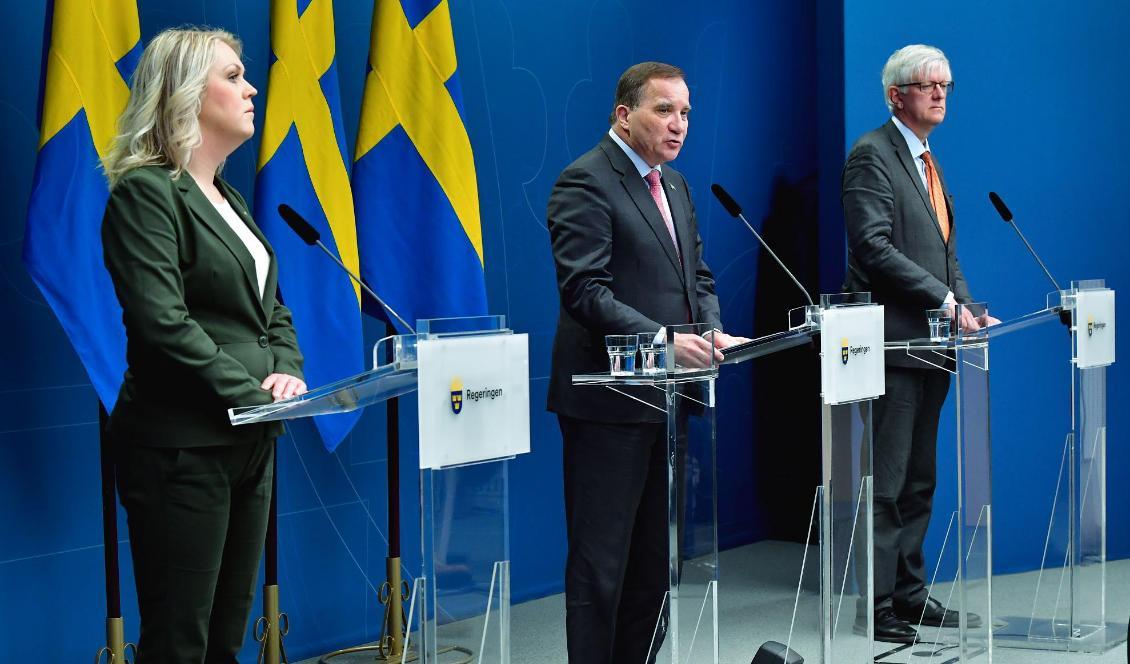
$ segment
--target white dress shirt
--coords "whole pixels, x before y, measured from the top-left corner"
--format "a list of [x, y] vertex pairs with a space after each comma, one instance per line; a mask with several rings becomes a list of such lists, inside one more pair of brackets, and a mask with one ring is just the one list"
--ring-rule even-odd
[[929, 187], [925, 169], [925, 163], [922, 157], [923, 153], [930, 150], [928, 141], [922, 141], [896, 117], [892, 116], [892, 120], [904, 138], [913, 158], [924, 187], [929, 191]]
[[265, 247], [254, 234], [225, 198], [221, 203], [212, 202], [214, 206], [230, 227], [244, 244], [254, 261], [259, 298], [263, 297], [270, 259]]

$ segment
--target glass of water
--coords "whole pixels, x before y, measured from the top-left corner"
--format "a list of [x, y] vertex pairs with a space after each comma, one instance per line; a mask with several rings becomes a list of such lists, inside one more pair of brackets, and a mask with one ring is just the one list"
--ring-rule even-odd
[[611, 375], [616, 376], [631, 375], [635, 373], [635, 364], [638, 341], [637, 335], [605, 335], [606, 348], [609, 358]]
[[638, 339], [641, 363], [641, 372], [650, 375], [666, 373], [666, 341], [664, 337], [655, 333], [639, 333]]
[[929, 337], [932, 342], [939, 343], [949, 340], [952, 336], [953, 322], [949, 307], [934, 309], [930, 309], [926, 311], [929, 333]]

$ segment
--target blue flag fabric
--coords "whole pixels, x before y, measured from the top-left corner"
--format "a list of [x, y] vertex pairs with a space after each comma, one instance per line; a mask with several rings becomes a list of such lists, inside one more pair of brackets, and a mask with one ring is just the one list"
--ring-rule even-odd
[[25, 266], [65, 330], [100, 399], [108, 411], [113, 409], [126, 368], [124, 327], [119, 306], [103, 262], [100, 226], [110, 189], [99, 163], [112, 143], [118, 119], [129, 97], [128, 80], [142, 52], [136, 0], [56, 0], [47, 12], [48, 32], [45, 42], [44, 74], [40, 102], [40, 141], [26, 223], [23, 252]]
[[[272, 59], [266, 92], [267, 100], [255, 194], [255, 218], [275, 250], [279, 263], [279, 281], [282, 300], [291, 311], [305, 363], [305, 382], [313, 388], [364, 371], [364, 359], [359, 290], [339, 267], [319, 250], [306, 245], [281, 221], [276, 208], [283, 203], [290, 205], [320, 232], [323, 243], [356, 273], [358, 265], [356, 230], [341, 118], [341, 108], [335, 62], [333, 8], [331, 0], [271, 0], [271, 37]], [[333, 451], [354, 426], [362, 412], [318, 416], [314, 422], [327, 449]]]
[[369, 61], [352, 176], [362, 277], [409, 323], [426, 318], [484, 315], [487, 311], [483, 248], [476, 172], [471, 145], [463, 120], [462, 99], [457, 76], [457, 61], [447, 0], [377, 0], [374, 10]]

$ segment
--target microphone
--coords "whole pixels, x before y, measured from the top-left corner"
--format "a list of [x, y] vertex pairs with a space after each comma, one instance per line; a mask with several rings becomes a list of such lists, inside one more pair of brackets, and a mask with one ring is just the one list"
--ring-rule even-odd
[[1062, 290], [1057, 282], [1021, 231], [1015, 222], [1011, 212], [1000, 197], [996, 192], [989, 192], [989, 197], [990, 201], [998, 213], [1005, 222], [1012, 226], [1031, 254], [1045, 273], [1057, 291]]
[[741, 220], [764, 248], [803, 293], [810, 306], [815, 305], [809, 294], [799, 281], [745, 218], [739, 205], [718, 183], [710, 185], [712, 192], [730, 215]]
[[277, 209], [280, 215], [290, 228], [307, 244], [312, 246], [319, 242], [320, 238], [320, 233], [294, 210], [288, 204], [280, 204]]
[[386, 303], [368, 286], [361, 279], [345, 266], [341, 260], [320, 241], [320, 233], [290, 206], [284, 203], [278, 206], [278, 212], [287, 225], [308, 245], [319, 247], [367, 293], [383, 307], [388, 313], [413, 334], [417, 334], [415, 328], [409, 324], [391, 307]]
[[990, 201], [1004, 221], [1011, 224], [1013, 220], [1013, 215], [1003, 201], [996, 192], [989, 192], [989, 197]]

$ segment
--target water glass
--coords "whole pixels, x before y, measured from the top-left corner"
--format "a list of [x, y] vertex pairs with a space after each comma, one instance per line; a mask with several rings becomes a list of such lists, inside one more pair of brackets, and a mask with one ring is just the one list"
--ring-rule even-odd
[[666, 373], [666, 340], [655, 333], [639, 333], [638, 338], [642, 373], [650, 375]]
[[635, 371], [635, 364], [638, 341], [637, 335], [605, 335], [606, 348], [609, 358], [611, 375], [616, 376], [634, 375]]
[[952, 337], [953, 319], [949, 307], [934, 309], [930, 309], [926, 312], [929, 331], [929, 337], [932, 342], [939, 343], [947, 341]]

